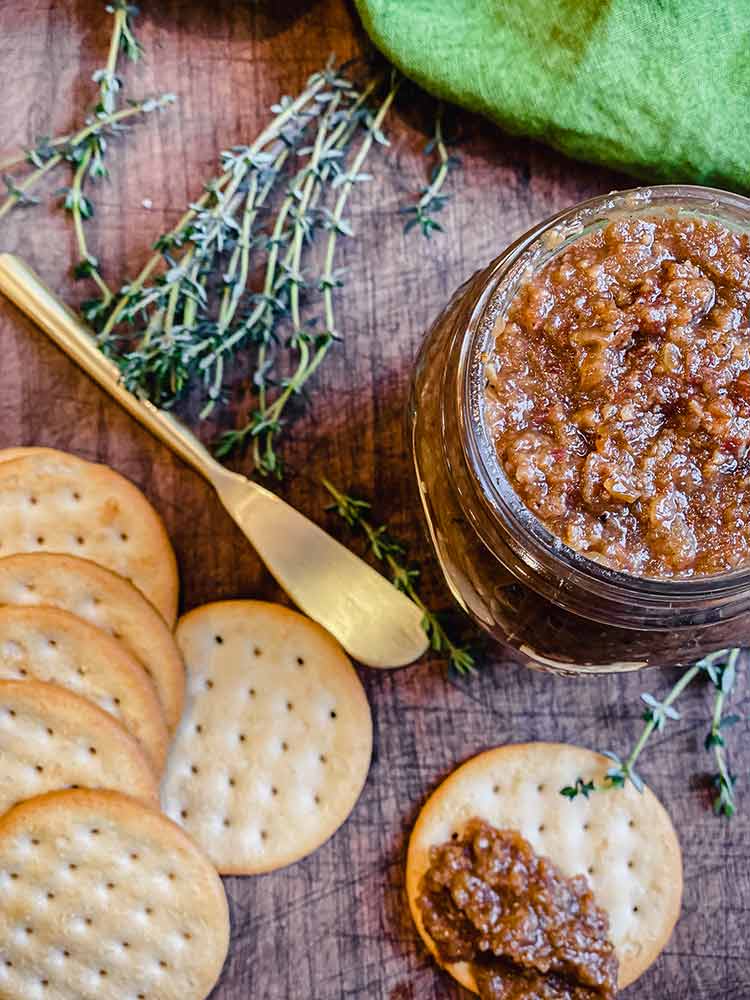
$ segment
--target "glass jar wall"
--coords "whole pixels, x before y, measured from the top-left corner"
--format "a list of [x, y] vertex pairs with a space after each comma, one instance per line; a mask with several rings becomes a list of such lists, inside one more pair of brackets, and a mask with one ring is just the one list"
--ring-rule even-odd
[[431, 539], [447, 583], [459, 603], [476, 621], [529, 665], [565, 672], [622, 671], [649, 665], [687, 663], [713, 650], [750, 641], [750, 571], [744, 568], [715, 576], [663, 579], [619, 573], [569, 548], [530, 513], [507, 480], [484, 419], [485, 361], [498, 317], [504, 316], [519, 287], [573, 242], [616, 219], [635, 216], [689, 216], [714, 220], [734, 230], [750, 230], [750, 200], [713, 189], [684, 186], [664, 186], [617, 193], [586, 202], [541, 223], [460, 288], [428, 334], [417, 362], [410, 408], [411, 439], [418, 487]]

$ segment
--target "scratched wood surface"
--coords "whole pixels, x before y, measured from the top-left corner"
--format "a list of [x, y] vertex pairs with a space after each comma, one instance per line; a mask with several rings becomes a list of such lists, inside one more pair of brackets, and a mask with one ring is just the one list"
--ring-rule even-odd
[[[281, 1000], [294, 997], [447, 1000], [462, 993], [427, 957], [408, 918], [403, 893], [403, 860], [408, 831], [425, 796], [458, 762], [489, 746], [512, 740], [561, 739], [602, 748], [627, 749], [639, 729], [639, 692], [666, 690], [670, 674], [571, 681], [542, 676], [511, 665], [478, 639], [480, 671], [466, 681], [450, 677], [436, 659], [395, 673], [360, 671], [373, 707], [376, 753], [361, 801], [343, 829], [315, 855], [289, 869], [259, 878], [226, 880], [233, 921], [232, 949], [214, 1000]], [[395, 211], [416, 193], [428, 166], [421, 153], [432, 105], [406, 90], [388, 128], [392, 145], [368, 164], [376, 180], [358, 188], [351, 213], [359, 237], [344, 248], [350, 284], [339, 308], [344, 338], [312, 386], [310, 405], [297, 411], [285, 451], [290, 473], [280, 490], [292, 503], [334, 532], [341, 532], [316, 481], [321, 474], [372, 499], [377, 518], [390, 521], [421, 557], [424, 591], [437, 608], [451, 604], [426, 551], [412, 493], [403, 423], [410, 368], [426, 326], [458, 284], [534, 221], [581, 198], [623, 185], [624, 178], [572, 162], [460, 112], [449, 117], [464, 161], [443, 219], [447, 233], [428, 242], [415, 234], [405, 237]], [[126, 72], [129, 96], [174, 90], [179, 107], [138, 127], [111, 155], [112, 181], [94, 193], [98, 209], [91, 236], [107, 275], [117, 284], [141, 267], [154, 237], [173, 223], [213, 170], [217, 150], [253, 138], [280, 93], [296, 91], [331, 52], [348, 59], [366, 44], [354, 12], [344, 1], [234, 3], [227, 0], [171, 0], [145, 4], [138, 26], [148, 60]], [[21, 442], [58, 446], [111, 464], [140, 484], [164, 515], [179, 555], [185, 609], [210, 599], [242, 595], [284, 599], [203, 482], [140, 429], [8, 304], [0, 301], [0, 447]], [[746, 721], [731, 731], [733, 768], [739, 775], [740, 814], [729, 825], [710, 814], [707, 776], [713, 765], [702, 747], [710, 695], [698, 689], [686, 699], [682, 720], [655, 742], [641, 769], [673, 815], [684, 849], [686, 889], [682, 918], [664, 956], [626, 995], [631, 1000], [745, 1000], [749, 997], [750, 799], [745, 781], [750, 761]], [[40, 135], [68, 131], [92, 95], [91, 73], [104, 62], [110, 24], [99, 0], [33, 0], [0, 6], [0, 158]], [[11, 215], [0, 224], [0, 248], [19, 252], [72, 303], [85, 294], [68, 276], [75, 253], [72, 232], [53, 203]], [[738, 686], [735, 709], [747, 720], [748, 690], [743, 677]]]

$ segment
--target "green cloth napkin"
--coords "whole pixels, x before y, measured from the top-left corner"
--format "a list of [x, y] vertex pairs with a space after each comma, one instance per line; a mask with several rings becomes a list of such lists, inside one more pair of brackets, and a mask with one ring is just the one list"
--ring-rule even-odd
[[750, 0], [430, 0], [356, 0], [362, 20], [373, 41], [395, 65], [429, 92], [489, 116], [507, 131], [540, 139], [571, 156], [620, 169], [644, 178], [671, 181], [685, 180], [735, 189], [750, 189]]

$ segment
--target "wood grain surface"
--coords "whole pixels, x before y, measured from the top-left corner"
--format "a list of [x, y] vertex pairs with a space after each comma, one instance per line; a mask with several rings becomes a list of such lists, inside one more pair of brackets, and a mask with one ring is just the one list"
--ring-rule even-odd
[[[552, 739], [623, 750], [640, 730], [639, 692], [665, 692], [671, 673], [583, 680], [556, 679], [510, 665], [477, 637], [481, 670], [466, 680], [450, 677], [438, 659], [392, 673], [361, 671], [373, 709], [376, 737], [373, 766], [361, 800], [344, 828], [314, 856], [284, 871], [258, 878], [226, 880], [233, 918], [232, 950], [214, 1000], [459, 998], [460, 991], [428, 958], [410, 921], [403, 896], [404, 846], [416, 813], [430, 790], [461, 761], [483, 748], [511, 740]], [[299, 508], [347, 541], [317, 482], [321, 474], [372, 499], [376, 518], [390, 521], [421, 558], [424, 591], [436, 608], [451, 606], [424, 543], [410, 479], [403, 416], [412, 362], [426, 327], [456, 286], [532, 222], [579, 199], [628, 183], [620, 176], [574, 163], [458, 111], [448, 116], [463, 162], [443, 217], [447, 232], [427, 242], [415, 233], [405, 237], [396, 212], [422, 185], [428, 165], [422, 154], [432, 103], [406, 89], [389, 127], [392, 144], [368, 163], [376, 180], [358, 187], [351, 214], [358, 236], [344, 247], [350, 283], [339, 308], [344, 336], [313, 384], [310, 403], [296, 411], [284, 451], [290, 472], [280, 491]], [[254, 138], [279, 94], [296, 91], [332, 51], [343, 60], [366, 45], [354, 11], [343, 0], [242, 2], [228, 0], [170, 0], [144, 4], [138, 28], [149, 58], [126, 73], [129, 96], [174, 90], [179, 106], [138, 126], [111, 154], [112, 181], [93, 193], [99, 210], [90, 232], [107, 276], [116, 284], [138, 271], [155, 236], [174, 222], [213, 170], [218, 150]], [[164, 515], [177, 550], [183, 580], [183, 607], [237, 595], [284, 599], [205, 484], [147, 435], [6, 302], [0, 302], [0, 445], [30, 443], [57, 446], [112, 464], [142, 487]], [[668, 949], [653, 969], [625, 994], [629, 1000], [746, 1000], [750, 995], [747, 935], [750, 928], [750, 809], [747, 731], [748, 689], [743, 672], [733, 702], [744, 721], [729, 733], [741, 811], [730, 824], [711, 815], [707, 779], [713, 762], [703, 748], [711, 692], [698, 688], [685, 699], [682, 719], [659, 737], [642, 761], [642, 772], [671, 811], [684, 847], [686, 892], [682, 917]], [[91, 73], [104, 61], [110, 22], [99, 0], [33, 0], [0, 7], [0, 158], [35, 138], [71, 129], [92, 97]], [[15, 213], [0, 223], [0, 248], [19, 252], [71, 303], [88, 293], [69, 278], [75, 252], [72, 231], [53, 201]], [[240, 382], [233, 398], [243, 405]]]

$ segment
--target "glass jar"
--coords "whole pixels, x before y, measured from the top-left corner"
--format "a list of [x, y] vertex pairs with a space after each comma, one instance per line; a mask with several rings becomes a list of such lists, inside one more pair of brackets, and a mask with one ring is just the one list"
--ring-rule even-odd
[[750, 569], [697, 578], [653, 579], [614, 571], [576, 552], [550, 533], [527, 509], [506, 478], [482, 419], [485, 381], [483, 354], [492, 347], [494, 323], [507, 309], [520, 284], [580, 236], [627, 214], [699, 215], [741, 230], [750, 229], [750, 199], [703, 187], [670, 185], [619, 192], [586, 201], [538, 224], [460, 288], [427, 335], [416, 365], [409, 411], [411, 441], [418, 488], [430, 537], [447, 583], [457, 601], [472, 618], [528, 665], [560, 672], [627, 671], [648, 665], [688, 663], [716, 649], [750, 642]]

